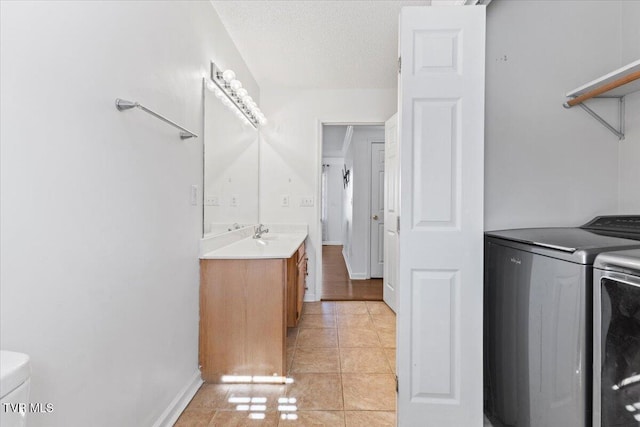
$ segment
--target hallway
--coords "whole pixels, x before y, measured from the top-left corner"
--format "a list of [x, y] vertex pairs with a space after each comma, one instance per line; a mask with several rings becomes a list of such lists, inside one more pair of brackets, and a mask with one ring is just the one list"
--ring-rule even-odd
[[322, 301], [382, 301], [383, 293], [383, 287], [382, 279], [354, 280], [350, 280], [342, 252], [343, 246], [339, 245], [323, 245], [322, 250], [323, 257], [322, 268], [323, 276]]

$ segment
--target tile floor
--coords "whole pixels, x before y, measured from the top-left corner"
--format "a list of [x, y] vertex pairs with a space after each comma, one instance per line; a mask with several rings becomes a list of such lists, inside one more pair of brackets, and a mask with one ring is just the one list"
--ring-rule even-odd
[[305, 303], [299, 327], [288, 329], [287, 346], [288, 377], [294, 381], [285, 385], [230, 385], [206, 384], [202, 386], [175, 425], [176, 427], [221, 426], [325, 426], [360, 427], [395, 426], [395, 315], [383, 302], [348, 301]]

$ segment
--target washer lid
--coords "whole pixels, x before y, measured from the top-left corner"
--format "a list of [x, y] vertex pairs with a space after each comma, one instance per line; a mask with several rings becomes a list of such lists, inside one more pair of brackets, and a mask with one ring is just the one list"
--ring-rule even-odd
[[535, 228], [492, 231], [484, 233], [488, 238], [499, 239], [500, 244], [522, 250], [584, 265], [592, 265], [598, 253], [623, 250], [634, 248], [640, 248], [640, 240], [634, 240], [602, 235], [584, 229], [576, 228], [558, 227], [560, 228]]
[[486, 232], [487, 235], [504, 239], [517, 241], [528, 244], [545, 247], [566, 252], [574, 252], [578, 250], [600, 252], [604, 249], [614, 250], [636, 245], [640, 247], [640, 242], [631, 240], [597, 234], [590, 231], [578, 228], [567, 228], [559, 227], [557, 228], [536, 228], [504, 230]]
[[16, 352], [2, 350], [0, 353], [0, 398], [5, 396], [25, 382], [30, 377], [31, 371], [29, 360], [29, 356], [25, 354]]

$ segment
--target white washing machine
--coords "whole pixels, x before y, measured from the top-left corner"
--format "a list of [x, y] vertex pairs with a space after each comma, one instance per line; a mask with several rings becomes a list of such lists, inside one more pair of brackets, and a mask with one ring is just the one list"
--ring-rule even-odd
[[594, 276], [593, 375], [593, 427], [640, 427], [640, 249], [603, 253], [598, 256], [594, 263]]

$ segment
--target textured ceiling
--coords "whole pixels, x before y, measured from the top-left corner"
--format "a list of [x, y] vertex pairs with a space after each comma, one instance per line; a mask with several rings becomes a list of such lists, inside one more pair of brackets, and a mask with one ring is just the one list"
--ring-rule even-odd
[[261, 88], [269, 87], [339, 89], [386, 88], [396, 88], [398, 38], [398, 18], [401, 6], [429, 5], [431, 1], [392, 1], [372, 0], [368, 1], [348, 0], [337, 1], [331, 0], [286, 1], [264, 0], [242, 1], [223, 1], [211, 0], [213, 5], [230, 35]]

